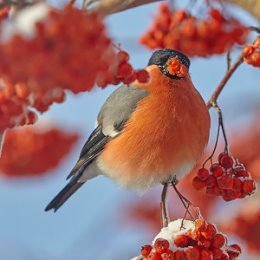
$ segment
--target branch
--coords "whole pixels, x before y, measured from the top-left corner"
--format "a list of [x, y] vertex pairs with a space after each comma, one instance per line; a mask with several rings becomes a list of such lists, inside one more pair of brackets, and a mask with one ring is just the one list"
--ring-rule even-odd
[[0, 5], [0, 9], [6, 7], [12, 7], [10, 6], [20, 7], [18, 8], [29, 6], [40, 2], [44, 2], [46, 0], [4, 0], [2, 1], [1, 1]]
[[223, 78], [222, 80], [216, 89], [207, 103], [207, 105], [208, 109], [209, 109], [214, 106], [215, 102], [216, 104], [217, 99], [224, 88], [226, 84], [236, 70], [243, 62], [243, 57], [241, 54], [237, 60], [230, 68], [226, 73]]
[[260, 34], [260, 27], [253, 26], [249, 26], [249, 29], [255, 32]]
[[85, 0], [83, 4], [83, 8], [91, 10], [96, 11], [104, 15], [108, 15], [114, 13], [122, 11], [136, 7], [142, 5], [155, 2], [161, 1], [163, 0]]

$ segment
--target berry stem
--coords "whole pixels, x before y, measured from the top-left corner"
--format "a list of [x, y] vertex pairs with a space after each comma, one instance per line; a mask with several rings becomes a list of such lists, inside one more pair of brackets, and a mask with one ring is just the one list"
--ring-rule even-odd
[[243, 57], [244, 56], [240, 55], [237, 60], [230, 68], [226, 73], [220, 83], [215, 90], [209, 100], [207, 104], [208, 109], [211, 109], [209, 108], [214, 107], [214, 102], [215, 104], [220, 94], [224, 88], [226, 84], [236, 70], [243, 62]]
[[[172, 186], [174, 189], [176, 193], [180, 199], [186, 210], [185, 215], [185, 217], [187, 213], [190, 215], [193, 220], [195, 220], [195, 218], [191, 212], [190, 213], [189, 206], [192, 205], [193, 205], [189, 200], [180, 193], [176, 186], [176, 183], [174, 182], [172, 182]], [[181, 226], [182, 228], [182, 225]]]
[[221, 110], [218, 106], [219, 123], [219, 124], [221, 128], [225, 143], [225, 151], [228, 155], [229, 153], [229, 149], [228, 142], [226, 134], [224, 127], [223, 119], [223, 115]]

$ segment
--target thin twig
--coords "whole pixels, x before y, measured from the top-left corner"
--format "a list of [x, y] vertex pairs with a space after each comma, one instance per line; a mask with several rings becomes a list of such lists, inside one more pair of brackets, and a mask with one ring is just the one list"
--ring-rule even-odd
[[253, 26], [249, 26], [249, 29], [256, 32], [260, 34], [260, 27]]
[[118, 0], [98, 0], [100, 1], [94, 0], [85, 0], [84, 8], [86, 8], [90, 10], [96, 11], [104, 15], [108, 15], [114, 13], [130, 9], [138, 6], [155, 2], [161, 1], [163, 0], [124, 0], [126, 1]]
[[192, 213], [190, 212], [189, 207], [191, 205], [193, 205], [190, 201], [181, 194], [177, 188], [175, 183], [173, 181], [172, 186], [174, 189], [176, 193], [177, 194], [181, 201], [188, 213], [191, 217], [191, 218], [195, 219]]
[[5, 7], [16, 6], [22, 7], [31, 5], [41, 2], [43, 2], [43, 0], [36, 0], [32, 1], [28, 0], [3, 0], [0, 4], [0, 9]]
[[224, 88], [226, 84], [236, 70], [243, 62], [243, 57], [241, 54], [235, 63], [234, 63], [226, 73], [218, 86], [212, 95], [207, 103], [208, 110], [209, 109], [210, 109], [217, 100], [220, 94]]
[[230, 70], [231, 64], [231, 49], [229, 49], [226, 56], [227, 62], [227, 71]]

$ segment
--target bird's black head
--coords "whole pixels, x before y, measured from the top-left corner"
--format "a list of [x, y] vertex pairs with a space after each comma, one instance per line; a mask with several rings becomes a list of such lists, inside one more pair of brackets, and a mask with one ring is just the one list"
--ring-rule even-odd
[[182, 53], [178, 51], [170, 49], [162, 49], [154, 52], [151, 57], [148, 63], [148, 67], [150, 65], [157, 65], [161, 70], [164, 75], [173, 79], [180, 79], [184, 77], [185, 77], [188, 72], [190, 64], [190, 61], [188, 57]]

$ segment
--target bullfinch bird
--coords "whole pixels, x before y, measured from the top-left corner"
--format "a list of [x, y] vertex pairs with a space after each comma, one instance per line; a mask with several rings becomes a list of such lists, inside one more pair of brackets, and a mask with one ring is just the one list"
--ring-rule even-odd
[[156, 184], [170, 182], [174, 179], [179, 180], [192, 169], [195, 164], [200, 158], [208, 141], [210, 124], [210, 119], [207, 107], [201, 96], [195, 88], [188, 72], [190, 61], [185, 55], [177, 51], [169, 49], [154, 51], [145, 70], [149, 71], [150, 79], [146, 84], [136, 81], [129, 85], [124, 85], [116, 89], [108, 98], [98, 114], [96, 127], [82, 148], [78, 161], [69, 174], [70, 181], [46, 207], [46, 211], [52, 209], [56, 210], [62, 206], [65, 201], [87, 181], [99, 175], [103, 175], [112, 178], [121, 186], [143, 191]]

